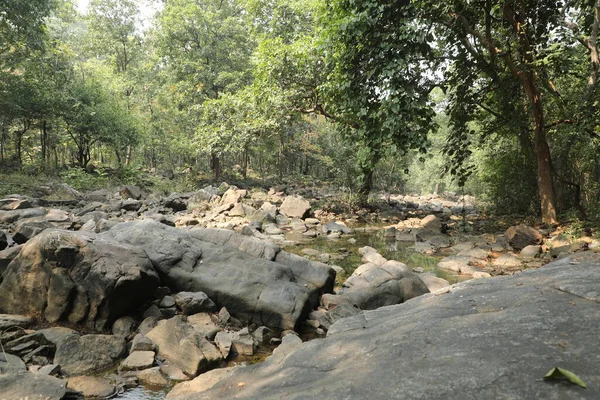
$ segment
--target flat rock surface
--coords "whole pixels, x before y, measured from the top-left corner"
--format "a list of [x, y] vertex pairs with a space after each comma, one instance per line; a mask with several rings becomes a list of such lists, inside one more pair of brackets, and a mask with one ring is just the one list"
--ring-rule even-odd
[[[564, 259], [536, 270], [530, 270], [508, 277], [470, 281], [453, 286], [447, 294], [430, 294], [418, 297], [402, 304], [365, 312], [339, 321], [332, 326], [326, 339], [306, 342], [282, 357], [238, 369], [207, 391], [184, 396], [180, 399], [257, 399], [299, 399], [312, 398], [345, 399], [594, 399], [600, 398], [600, 343], [597, 338], [600, 324], [600, 255]], [[584, 389], [564, 381], [550, 382], [542, 379], [549, 370], [556, 366], [572, 371], [586, 383], [588, 388]]]
[[21, 373], [16, 373], [0, 375], [0, 400], [30, 399], [61, 400], [67, 392], [66, 385], [66, 381], [54, 377], [26, 372]]

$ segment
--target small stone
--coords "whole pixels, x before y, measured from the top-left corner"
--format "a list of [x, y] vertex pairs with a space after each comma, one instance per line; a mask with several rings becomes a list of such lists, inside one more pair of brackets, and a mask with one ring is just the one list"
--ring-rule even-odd
[[478, 279], [491, 278], [491, 276], [489, 273], [480, 271], [476, 271], [478, 272], [473, 273], [473, 275], [472, 275], [474, 279]]
[[159, 305], [159, 307], [164, 308], [169, 308], [175, 306], [176, 304], [175, 298], [171, 296], [164, 296]]
[[171, 364], [164, 364], [159, 367], [160, 368], [160, 372], [170, 380], [175, 381], [186, 381], [190, 379], [182, 370]]
[[261, 326], [256, 329], [252, 334], [252, 335], [257, 343], [261, 345], [265, 345], [268, 344], [275, 334], [272, 330], [264, 326]]
[[37, 372], [39, 374], [47, 375], [51, 376], [55, 376], [59, 375], [60, 371], [60, 365], [56, 364], [50, 364], [40, 368]]
[[154, 316], [150, 316], [150, 317], [145, 318], [140, 324], [138, 328], [138, 332], [143, 335], [145, 335], [153, 329], [155, 328], [158, 323], [158, 321], [162, 318]]
[[169, 381], [161, 372], [159, 367], [154, 367], [152, 368], [146, 369], [138, 372], [136, 375], [139, 381], [148, 385], [155, 386], [159, 386], [164, 387], [169, 385]]
[[119, 369], [122, 371], [133, 371], [146, 369], [151, 367], [154, 363], [154, 358], [155, 354], [154, 351], [133, 351], [120, 365]]
[[541, 246], [539, 245], [529, 245], [522, 249], [520, 253], [521, 257], [522, 257], [526, 259], [531, 259], [535, 258], [539, 256], [541, 252]]
[[417, 268], [413, 268], [412, 271], [416, 273], [424, 273], [425, 271], [423, 267], [415, 267]]
[[76, 376], [68, 379], [67, 388], [82, 393], [85, 398], [98, 398], [102, 399], [107, 398], [115, 394], [116, 390], [115, 386], [112, 385], [101, 379], [88, 376]]
[[231, 351], [232, 343], [234, 336], [234, 334], [230, 332], [218, 332], [215, 338], [215, 342], [217, 345], [224, 358], [228, 357]]
[[202, 312], [213, 312], [216, 310], [216, 306], [214, 302], [203, 292], [181, 292], [175, 295], [175, 302], [182, 311], [183, 315], [190, 315]]
[[135, 330], [136, 326], [136, 321], [131, 317], [128, 316], [117, 319], [112, 326], [112, 331], [113, 335], [122, 337], [126, 338], [130, 336]]
[[132, 342], [130, 353], [138, 351], [156, 351], [156, 345], [148, 338], [144, 335], [139, 332], [134, 338]]

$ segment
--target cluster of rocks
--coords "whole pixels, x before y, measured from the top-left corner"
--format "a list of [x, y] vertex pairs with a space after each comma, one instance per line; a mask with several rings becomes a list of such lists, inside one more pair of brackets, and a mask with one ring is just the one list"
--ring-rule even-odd
[[[356, 220], [351, 216], [327, 222], [330, 215], [319, 210], [311, 212], [311, 203], [300, 196], [287, 196], [280, 189], [248, 191], [224, 184], [217, 188], [209, 186], [192, 193], [173, 194], [166, 198], [147, 196], [137, 187], [125, 186], [116, 192], [102, 190], [84, 195], [62, 188], [75, 198], [67, 200], [46, 200], [14, 195], [0, 201], [0, 313], [0, 338], [6, 351], [0, 357], [0, 383], [12, 399], [42, 394], [52, 400], [81, 396], [104, 398], [139, 383], [162, 386], [186, 380], [172, 391], [168, 398], [205, 390], [234, 371], [223, 367], [233, 357], [252, 357], [260, 349], [279, 345], [265, 365], [275, 365], [302, 343], [295, 331], [308, 330], [322, 336], [343, 318], [362, 315], [364, 311], [392, 305], [450, 286], [447, 281], [394, 260], [387, 260], [372, 247], [359, 248], [363, 263], [334, 291], [336, 273], [346, 276], [341, 268], [325, 264], [336, 260], [327, 254], [303, 252], [320, 260], [316, 262], [281, 249], [319, 236], [334, 240], [346, 237], [349, 244], [354, 246], [353, 229], [345, 225]], [[446, 256], [437, 267], [475, 278], [512, 273], [579, 250], [600, 249], [598, 243], [572, 244], [525, 226], [510, 227], [503, 236], [450, 235], [447, 228], [455, 212], [464, 213], [470, 198], [437, 204], [437, 198], [394, 197], [399, 206], [398, 223], [385, 229], [385, 237], [414, 246], [416, 252]], [[113, 367], [115, 371], [101, 378], [88, 376]], [[38, 322], [51, 323], [51, 328], [31, 330]], [[23, 386], [24, 381], [37, 383]]]

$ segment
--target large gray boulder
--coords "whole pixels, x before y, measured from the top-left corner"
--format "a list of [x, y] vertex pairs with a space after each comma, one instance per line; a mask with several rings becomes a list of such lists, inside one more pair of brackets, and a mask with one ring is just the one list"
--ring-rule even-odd
[[144, 251], [128, 245], [107, 240], [92, 233], [66, 231], [62, 230], [46, 230], [26, 243], [18, 256], [11, 261], [6, 270], [0, 288], [0, 312], [19, 314], [41, 315], [49, 322], [66, 321], [70, 323], [82, 325], [88, 329], [101, 331], [109, 327], [113, 320], [133, 310], [151, 297], [158, 284], [158, 277], [148, 257]]
[[[341, 399], [487, 399], [600, 399], [600, 343], [597, 338], [600, 325], [600, 255], [590, 259], [574, 258], [562, 260], [536, 270], [529, 270], [514, 276], [464, 282], [452, 287], [447, 294], [432, 294], [421, 296], [399, 305], [382, 308], [337, 321], [331, 328], [326, 339], [306, 342], [279, 359], [237, 369], [205, 392], [181, 396], [176, 399], [297, 399], [316, 398]], [[544, 375], [556, 365], [578, 375], [588, 385], [586, 389], [564, 382], [543, 381]]]
[[61, 365], [61, 370], [64, 375], [83, 375], [101, 371], [114, 365], [126, 355], [126, 343], [124, 338], [110, 335], [90, 335], [80, 336], [76, 334], [72, 334], [65, 337], [58, 346], [55, 354], [54, 363]]
[[220, 307], [225, 307], [237, 318], [250, 323], [284, 329], [294, 328], [299, 320], [317, 305], [320, 293], [332, 290], [335, 273], [326, 266], [308, 263], [303, 265], [292, 263], [286, 265], [278, 261], [277, 249], [250, 237], [218, 230], [186, 230], [169, 227], [151, 220], [120, 223], [100, 236], [107, 239], [129, 244], [146, 251], [162, 280], [173, 291], [204, 292]]

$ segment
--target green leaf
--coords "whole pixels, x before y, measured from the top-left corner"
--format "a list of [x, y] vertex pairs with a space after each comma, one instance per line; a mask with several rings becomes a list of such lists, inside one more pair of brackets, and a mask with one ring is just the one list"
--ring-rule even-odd
[[580, 379], [577, 375], [570, 371], [559, 367], [553, 367], [544, 377], [545, 381], [546, 380], [566, 379], [572, 383], [579, 386], [583, 388], [587, 388], [586, 384]]

